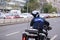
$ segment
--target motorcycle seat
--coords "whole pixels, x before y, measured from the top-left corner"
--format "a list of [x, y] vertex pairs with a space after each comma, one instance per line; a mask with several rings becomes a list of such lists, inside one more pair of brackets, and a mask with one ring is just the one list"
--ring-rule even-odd
[[38, 32], [38, 30], [36, 29], [26, 29], [25, 32], [27, 32], [31, 34], [37, 34]]

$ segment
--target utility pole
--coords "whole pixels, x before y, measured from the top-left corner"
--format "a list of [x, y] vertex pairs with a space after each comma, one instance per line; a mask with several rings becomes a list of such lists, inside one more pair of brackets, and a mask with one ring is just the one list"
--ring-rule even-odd
[[27, 14], [28, 12], [28, 4], [29, 0], [26, 1], [27, 5]]

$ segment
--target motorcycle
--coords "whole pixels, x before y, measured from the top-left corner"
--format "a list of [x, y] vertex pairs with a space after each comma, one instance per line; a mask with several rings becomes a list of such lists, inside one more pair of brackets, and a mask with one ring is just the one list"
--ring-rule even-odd
[[45, 25], [45, 29], [42, 30], [44, 32], [38, 32], [41, 30], [38, 29], [32, 29], [34, 28], [29, 29], [25, 29], [25, 31], [22, 35], [22, 40], [50, 40], [50, 38], [48, 38], [48, 30], [46, 30], [46, 26]]

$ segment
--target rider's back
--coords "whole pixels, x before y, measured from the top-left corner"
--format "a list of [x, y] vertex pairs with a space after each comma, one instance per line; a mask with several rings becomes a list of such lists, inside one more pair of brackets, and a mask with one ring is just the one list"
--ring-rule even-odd
[[38, 29], [38, 27], [41, 29], [43, 29], [44, 21], [44, 19], [39, 17], [33, 19], [34, 22], [33, 27], [34, 29]]

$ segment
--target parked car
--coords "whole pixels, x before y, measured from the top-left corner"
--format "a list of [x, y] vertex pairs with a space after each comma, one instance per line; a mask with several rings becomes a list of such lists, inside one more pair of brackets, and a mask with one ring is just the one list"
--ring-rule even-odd
[[40, 17], [45, 18], [49, 18], [50, 17], [49, 14], [40, 14]]
[[5, 19], [13, 19], [15, 17], [10, 14], [4, 14], [6, 15]]
[[9, 19], [20, 18], [20, 16], [16, 14], [6, 13], [8, 14], [4, 14], [6, 15], [6, 19]]
[[29, 13], [23, 13], [19, 16], [22, 17], [26, 18], [33, 17], [30, 13]]
[[27, 16], [22, 14], [21, 13], [20, 17], [25, 18], [27, 18]]
[[4, 13], [0, 12], [0, 19], [5, 19], [6, 15], [5, 17]]
[[29, 13], [25, 13], [23, 14], [28, 16], [26, 17], [34, 17]]
[[16, 14], [12, 13], [12, 16], [16, 16], [13, 18], [21, 18], [19, 14], [15, 13]]

